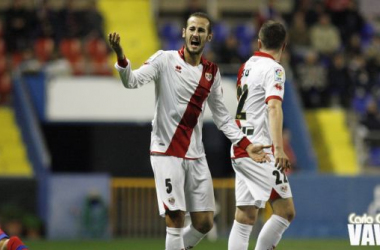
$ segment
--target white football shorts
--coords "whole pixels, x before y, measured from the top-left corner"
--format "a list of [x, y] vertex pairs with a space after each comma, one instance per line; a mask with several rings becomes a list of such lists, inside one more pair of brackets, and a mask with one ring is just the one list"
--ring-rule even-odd
[[211, 211], [215, 211], [215, 201], [212, 180], [208, 165], [205, 157], [197, 159], [185, 159], [171, 156], [151, 155], [151, 162], [154, 174], [158, 202], [159, 212], [160, 216], [164, 216], [166, 210], [174, 211], [179, 210], [189, 212]]
[[273, 155], [269, 155], [271, 162], [259, 163], [255, 162], [248, 157], [232, 159], [232, 165], [236, 173], [235, 186], [236, 206], [255, 206], [259, 208], [264, 208], [266, 203], [269, 199], [284, 198], [291, 198], [292, 196], [291, 189], [286, 175], [274, 167], [275, 161]]

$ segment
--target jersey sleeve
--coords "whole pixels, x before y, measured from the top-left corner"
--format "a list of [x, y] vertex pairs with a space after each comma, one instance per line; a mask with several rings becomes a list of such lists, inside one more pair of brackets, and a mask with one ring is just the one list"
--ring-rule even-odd
[[115, 67], [119, 73], [123, 84], [126, 88], [138, 88], [146, 84], [157, 80], [161, 71], [161, 69], [165, 59], [165, 55], [164, 51], [160, 50], [150, 57], [140, 68], [136, 70], [132, 70], [130, 61], [128, 59], [128, 63], [125, 68], [120, 66], [116, 62]]
[[267, 104], [270, 99], [277, 99], [281, 101], [283, 100], [285, 83], [285, 72], [282, 66], [281, 65], [277, 65], [275, 66], [270, 68], [266, 73], [265, 80], [263, 86], [265, 90], [265, 101]]
[[223, 92], [221, 84], [221, 78], [219, 70], [218, 70], [208, 99], [207, 100], [210, 109], [212, 113], [212, 118], [218, 129], [222, 131], [225, 135], [234, 145], [243, 147], [245, 150], [246, 145], [241, 145], [240, 146], [241, 142], [250, 143], [242, 132], [238, 127], [234, 120], [229, 113], [224, 103], [223, 96]]

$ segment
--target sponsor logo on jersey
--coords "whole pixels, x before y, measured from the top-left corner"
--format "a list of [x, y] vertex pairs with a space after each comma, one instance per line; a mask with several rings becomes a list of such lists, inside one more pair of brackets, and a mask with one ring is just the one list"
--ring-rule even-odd
[[175, 67], [175, 71], [179, 72], [180, 74], [182, 69], [181, 66], [177, 65], [176, 65]]
[[170, 197], [168, 200], [168, 202], [172, 205], [176, 204], [175, 203], [175, 201], [174, 197]]
[[207, 72], [205, 74], [205, 78], [209, 81], [213, 80], [212, 79], [212, 74]]
[[285, 185], [281, 187], [281, 191], [283, 192], [287, 192], [288, 190], [288, 186]]
[[284, 73], [282, 69], [278, 68], [275, 70], [275, 79], [273, 80], [278, 81], [279, 81], [283, 82], [284, 80]]

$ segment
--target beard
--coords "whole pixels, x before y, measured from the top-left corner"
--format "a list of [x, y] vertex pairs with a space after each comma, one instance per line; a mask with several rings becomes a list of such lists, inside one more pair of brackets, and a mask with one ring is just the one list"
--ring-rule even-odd
[[199, 46], [199, 48], [195, 50], [191, 50], [191, 49], [188, 44], [187, 42], [185, 45], [185, 48], [190, 55], [199, 55], [203, 53], [204, 45], [203, 46]]

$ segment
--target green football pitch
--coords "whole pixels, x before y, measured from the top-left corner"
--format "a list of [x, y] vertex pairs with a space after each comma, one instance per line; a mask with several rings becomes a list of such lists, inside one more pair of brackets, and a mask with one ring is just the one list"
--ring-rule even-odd
[[[85, 241], [27, 241], [26, 243], [30, 250], [86, 250], [84, 249], [94, 250], [164, 250], [164, 239], [122, 239], [118, 240], [114, 239], [113, 240], [97, 241], [93, 240]], [[326, 240], [321, 239], [319, 240], [297, 240], [283, 239], [276, 249], [277, 250], [351, 250], [357, 250], [361, 249], [364, 250], [379, 249], [379, 246], [375, 247], [363, 246], [357, 246], [353, 247], [349, 245], [349, 240]], [[216, 250], [227, 249], [227, 239], [219, 240], [215, 242], [211, 242], [204, 240], [194, 249], [199, 250]], [[251, 242], [249, 249], [253, 249], [254, 242]]]

